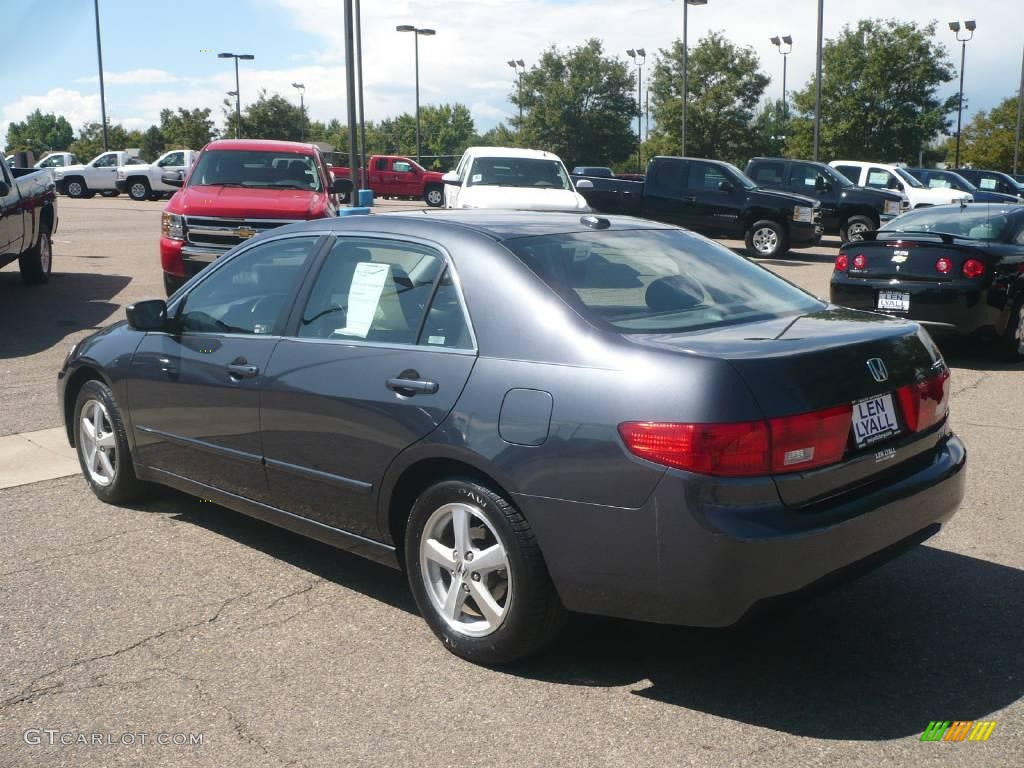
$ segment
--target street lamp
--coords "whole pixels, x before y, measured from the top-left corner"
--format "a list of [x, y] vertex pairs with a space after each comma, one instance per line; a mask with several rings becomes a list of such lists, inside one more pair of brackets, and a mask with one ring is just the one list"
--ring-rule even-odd
[[637, 81], [637, 106], [638, 128], [638, 149], [637, 153], [638, 165], [638, 172], [642, 172], [642, 166], [641, 147], [643, 139], [642, 122], [643, 111], [642, 102], [642, 67], [645, 62], [646, 52], [644, 48], [638, 48], [636, 49], [628, 49], [626, 53], [636, 63], [638, 72]]
[[965, 58], [966, 42], [972, 39], [977, 23], [973, 20], [968, 20], [964, 22], [965, 32], [970, 33], [965, 37], [961, 37], [960, 33], [961, 27], [960, 23], [956, 21], [949, 23], [949, 29], [955, 33], [956, 38], [962, 45], [958, 103], [958, 117], [956, 139], [955, 167], [960, 168], [960, 151], [963, 98], [964, 66]]
[[420, 119], [419, 84], [418, 41], [419, 35], [428, 36], [432, 36], [436, 34], [435, 29], [422, 28], [418, 28], [413, 25], [397, 25], [395, 31], [402, 32], [410, 32], [414, 33], [415, 46], [415, 78], [416, 100], [416, 159], [419, 164], [421, 161], [421, 144]]
[[[781, 37], [776, 36], [769, 39], [777, 47], [778, 51], [783, 57], [783, 78], [782, 82], [783, 104], [783, 116], [784, 120], [788, 120], [788, 112], [786, 82], [787, 74], [787, 59], [792, 50], [792, 38], [789, 34]], [[782, 46], [786, 46], [785, 50]]]
[[300, 131], [300, 141], [304, 141], [304, 127], [305, 121], [304, 98], [305, 85], [301, 83], [292, 83], [291, 85], [299, 91], [300, 99], [300, 110], [301, 114]]
[[240, 107], [240, 94], [238, 60], [253, 60], [255, 57], [251, 54], [237, 54], [226, 52], [218, 53], [218, 58], [226, 59], [227, 58], [233, 58], [235, 66], [236, 84], [235, 94], [236, 98], [236, 139], [240, 137], [241, 114]]
[[692, 5], [697, 6], [707, 5], [708, 0], [683, 0], [683, 80], [681, 104], [682, 119], [681, 144], [681, 156], [686, 156], [686, 136], [687, 114], [688, 88], [688, 6]]
[[521, 133], [523, 118], [522, 85], [522, 77], [525, 72], [525, 62], [521, 59], [512, 59], [507, 62], [508, 66], [514, 69], [518, 77], [519, 122], [518, 129]]

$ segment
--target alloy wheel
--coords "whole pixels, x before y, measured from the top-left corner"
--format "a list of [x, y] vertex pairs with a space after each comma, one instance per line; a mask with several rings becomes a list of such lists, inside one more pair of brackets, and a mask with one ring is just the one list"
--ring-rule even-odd
[[500, 627], [509, 610], [513, 596], [513, 584], [507, 551], [480, 507], [469, 503], [448, 503], [435, 510], [428, 519], [420, 542], [420, 565], [422, 578], [432, 607], [455, 632], [472, 637], [482, 637], [492, 634]]
[[442, 201], [443, 197], [440, 191], [435, 189], [428, 192], [427, 197], [427, 202], [434, 206], [440, 205]]
[[1017, 344], [1017, 353], [1024, 356], [1024, 305], [1018, 310], [1017, 317], [1017, 325], [1015, 333], [1015, 337]]
[[868, 231], [869, 227], [862, 223], [854, 223], [849, 226], [847, 230], [847, 239], [850, 241], [859, 241], [863, 239], [864, 232]]
[[146, 186], [140, 182], [136, 182], [131, 185], [130, 190], [131, 197], [136, 200], [145, 200], [148, 196], [149, 192]]
[[50, 273], [52, 261], [52, 247], [50, 235], [44, 232], [40, 237], [39, 248], [39, 253], [40, 267], [44, 275]]
[[79, 450], [91, 478], [98, 486], [109, 486], [115, 478], [117, 464], [116, 445], [112, 421], [104, 404], [98, 400], [90, 399], [83, 404], [81, 411]]
[[69, 197], [80, 197], [83, 193], [83, 187], [81, 183], [76, 181], [68, 183], [67, 190]]
[[774, 230], [768, 227], [763, 227], [755, 231], [752, 236], [752, 240], [755, 250], [762, 254], [767, 255], [774, 253], [778, 246], [778, 235]]

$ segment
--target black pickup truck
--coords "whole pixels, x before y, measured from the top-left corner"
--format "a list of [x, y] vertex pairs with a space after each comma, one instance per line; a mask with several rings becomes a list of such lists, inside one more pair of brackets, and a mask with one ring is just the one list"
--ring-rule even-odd
[[882, 224], [901, 214], [902, 196], [897, 193], [857, 186], [829, 165], [818, 162], [780, 158], [754, 158], [747, 164], [746, 173], [756, 183], [766, 188], [803, 194], [821, 201], [823, 231], [829, 234], [838, 234], [843, 242], [861, 239], [864, 232], [877, 230]]
[[657, 156], [650, 160], [644, 182], [586, 177], [590, 184], [580, 184], [583, 178], [574, 177], [578, 191], [597, 212], [629, 214], [681, 226], [712, 237], [744, 238], [749, 254], [762, 257], [774, 257], [785, 253], [791, 247], [809, 247], [817, 244], [822, 234], [820, 203], [806, 196], [762, 189], [736, 167], [728, 163], [704, 159]]

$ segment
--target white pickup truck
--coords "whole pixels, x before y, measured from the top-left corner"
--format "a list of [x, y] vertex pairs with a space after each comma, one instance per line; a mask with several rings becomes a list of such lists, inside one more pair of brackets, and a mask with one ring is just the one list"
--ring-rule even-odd
[[86, 165], [73, 165], [53, 169], [55, 183], [58, 192], [73, 198], [92, 198], [98, 192], [106, 196], [115, 196], [119, 194], [116, 185], [116, 173], [119, 166], [124, 166], [131, 163], [142, 164], [142, 161], [137, 158], [138, 150], [126, 150], [102, 152]]
[[834, 160], [829, 164], [856, 185], [877, 189], [895, 190], [903, 193], [908, 199], [910, 208], [914, 208], [963, 202], [973, 202], [973, 196], [969, 193], [951, 189], [928, 188], [903, 168], [897, 165], [859, 161]]
[[179, 149], [166, 152], [151, 164], [131, 164], [119, 167], [116, 171], [116, 190], [126, 193], [135, 201], [158, 200], [165, 195], [173, 194], [178, 189], [163, 182], [161, 178], [164, 173], [178, 171], [185, 173], [192, 165], [200, 152], [188, 149]]
[[43, 156], [39, 161], [34, 164], [34, 168], [40, 169], [43, 168], [62, 168], [73, 165], [77, 165], [79, 162], [77, 158], [73, 153], [67, 152], [50, 152]]

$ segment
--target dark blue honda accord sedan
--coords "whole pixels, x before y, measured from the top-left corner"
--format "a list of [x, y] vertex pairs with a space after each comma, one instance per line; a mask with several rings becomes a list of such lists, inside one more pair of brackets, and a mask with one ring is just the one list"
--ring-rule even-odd
[[558, 213], [451, 211], [323, 220], [286, 226], [236, 247], [164, 301], [138, 302], [123, 320], [76, 345], [58, 376], [68, 438], [76, 446], [85, 478], [98, 498], [116, 505], [142, 495], [152, 482], [168, 485], [406, 571], [421, 613], [450, 650], [476, 662], [498, 665], [537, 651], [556, 636], [567, 610], [690, 625], [734, 624], [758, 604], [883, 559], [935, 533], [957, 510], [964, 490], [966, 449], [948, 425], [949, 370], [927, 333], [913, 322], [829, 305], [701, 236], [645, 220]]

